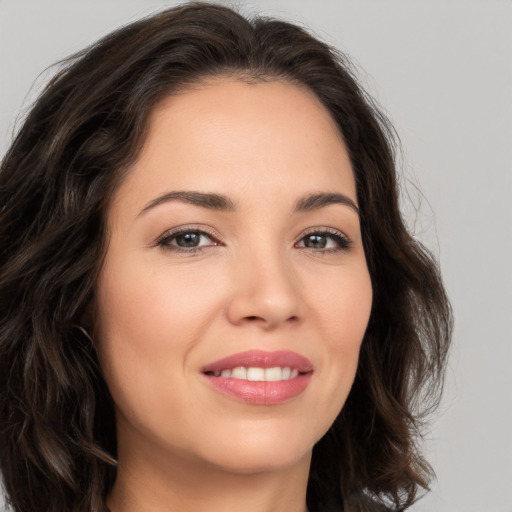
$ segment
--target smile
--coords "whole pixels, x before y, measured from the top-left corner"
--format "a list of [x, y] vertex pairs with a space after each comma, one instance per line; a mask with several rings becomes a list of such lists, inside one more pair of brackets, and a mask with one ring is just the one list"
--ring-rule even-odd
[[252, 367], [247, 368], [242, 366], [231, 369], [226, 369], [213, 372], [214, 377], [220, 377], [237, 379], [241, 380], [271, 382], [287, 380], [296, 378], [299, 374], [299, 372], [296, 368], [284, 367], [274, 367], [270, 368]]
[[206, 365], [202, 370], [208, 384], [221, 393], [238, 401], [256, 405], [274, 405], [283, 403], [288, 401], [304, 392], [311, 380], [313, 372], [313, 365], [308, 359], [294, 352], [288, 351], [281, 351], [269, 352], [257, 350], [239, 353]]

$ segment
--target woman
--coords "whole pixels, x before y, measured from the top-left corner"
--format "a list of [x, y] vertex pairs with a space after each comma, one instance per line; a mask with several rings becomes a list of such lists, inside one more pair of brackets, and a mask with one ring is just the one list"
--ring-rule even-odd
[[406, 232], [399, 210], [391, 128], [356, 82], [345, 57], [290, 23], [264, 19], [247, 20], [226, 7], [192, 2], [120, 29], [75, 57], [54, 77], [34, 106], [1, 165], [0, 240], [1, 466], [8, 498], [15, 511], [93, 511], [188, 510], [347, 511], [406, 510], [427, 486], [432, 473], [417, 444], [423, 417], [438, 401], [451, 329], [450, 309], [436, 266], [427, 251]]

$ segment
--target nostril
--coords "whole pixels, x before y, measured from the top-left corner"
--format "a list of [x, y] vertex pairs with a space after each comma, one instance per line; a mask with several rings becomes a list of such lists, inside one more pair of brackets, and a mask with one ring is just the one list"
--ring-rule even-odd
[[[264, 320], [264, 318], [254, 315], [250, 315], [252, 316], [246, 316], [245, 319], [251, 321]], [[294, 322], [298, 321], [298, 317], [294, 315], [295, 316], [291, 316], [286, 320], [290, 322]]]

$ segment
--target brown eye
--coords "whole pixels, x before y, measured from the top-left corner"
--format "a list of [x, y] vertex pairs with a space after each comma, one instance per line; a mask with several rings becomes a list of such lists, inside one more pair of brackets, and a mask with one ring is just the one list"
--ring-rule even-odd
[[325, 235], [313, 234], [304, 237], [304, 246], [309, 248], [318, 249], [325, 249], [328, 243], [328, 239]]
[[203, 248], [212, 246], [219, 245], [218, 241], [213, 238], [212, 236], [205, 232], [200, 230], [193, 230], [189, 229], [172, 233], [168, 233], [158, 240], [157, 245], [167, 250], [182, 251], [190, 251], [199, 250]]
[[297, 243], [297, 247], [301, 247], [316, 250], [325, 250], [329, 251], [344, 250], [350, 248], [350, 242], [347, 237], [340, 233], [334, 233], [322, 231], [323, 232], [314, 232], [306, 235]]
[[204, 235], [198, 232], [187, 232], [189, 233], [180, 234], [171, 239], [171, 241], [174, 241], [174, 244], [180, 247], [198, 247], [201, 243], [201, 239]]

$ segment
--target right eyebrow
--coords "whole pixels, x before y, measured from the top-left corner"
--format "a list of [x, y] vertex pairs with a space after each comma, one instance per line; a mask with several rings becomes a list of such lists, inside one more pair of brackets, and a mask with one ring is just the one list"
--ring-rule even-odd
[[164, 203], [175, 201], [183, 202], [204, 208], [223, 211], [231, 211], [235, 210], [235, 205], [231, 199], [223, 195], [212, 193], [208, 193], [193, 191], [170, 191], [152, 200], [139, 212], [138, 216], [142, 215], [148, 211]]

